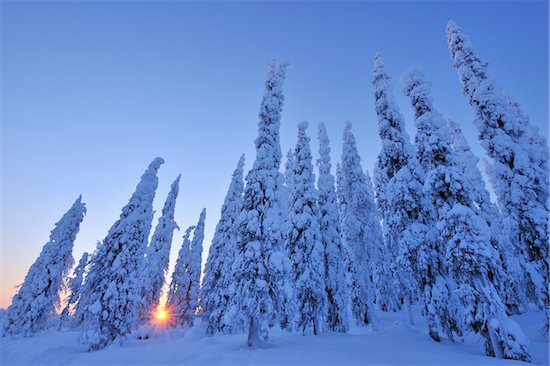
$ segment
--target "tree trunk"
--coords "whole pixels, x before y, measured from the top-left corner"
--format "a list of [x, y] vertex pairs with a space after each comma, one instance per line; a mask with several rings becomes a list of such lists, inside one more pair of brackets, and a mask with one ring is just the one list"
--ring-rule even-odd
[[410, 303], [410, 301], [407, 301], [406, 307], [407, 307], [408, 318], [408, 322], [410, 326], [414, 326], [415, 324], [413, 315], [412, 310], [412, 306]]
[[255, 317], [250, 317], [249, 323], [248, 340], [248, 345], [249, 347], [253, 347], [257, 342], [258, 338], [258, 331], [256, 322], [254, 318]]

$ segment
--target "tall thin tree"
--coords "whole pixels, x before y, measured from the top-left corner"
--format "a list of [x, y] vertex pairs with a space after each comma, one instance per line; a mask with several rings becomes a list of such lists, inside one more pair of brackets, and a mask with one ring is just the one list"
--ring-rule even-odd
[[325, 271], [324, 252], [319, 225], [319, 211], [317, 205], [317, 196], [315, 188], [315, 179], [313, 171], [312, 156], [309, 144], [310, 139], [306, 134], [308, 122], [301, 122], [298, 127], [298, 137], [294, 153], [293, 182], [291, 192], [291, 208], [289, 218], [289, 233], [286, 245], [287, 252], [293, 267], [292, 279], [295, 283], [296, 289], [296, 328], [304, 334], [318, 334], [324, 330], [326, 321], [327, 306], [326, 287], [324, 275]]
[[240, 216], [239, 237], [235, 262], [233, 268], [235, 275], [236, 290], [233, 302], [238, 311], [233, 313], [238, 315], [232, 320], [236, 324], [242, 322], [248, 329], [248, 346], [255, 346], [261, 341], [268, 341], [268, 326], [282, 318], [291, 295], [285, 290], [289, 288], [285, 283], [285, 266], [288, 271], [288, 260], [284, 252], [284, 215], [281, 209], [281, 197], [280, 193], [281, 175], [279, 171], [281, 156], [279, 134], [281, 113], [284, 99], [282, 87], [287, 65], [272, 64], [265, 86], [266, 90], [262, 101], [258, 124], [259, 134], [255, 142], [257, 154], [251, 170], [247, 173], [243, 201], [243, 209]]
[[159, 219], [149, 245], [146, 250], [146, 255], [143, 259], [141, 274], [142, 287], [141, 288], [141, 297], [143, 309], [141, 316], [142, 323], [149, 321], [153, 316], [159, 305], [162, 292], [165, 282], [165, 276], [168, 269], [170, 251], [174, 230], [179, 228], [174, 219], [175, 205], [179, 190], [179, 184], [181, 176], [180, 174], [172, 184], [163, 208], [162, 213]]
[[104, 348], [118, 338], [125, 337], [138, 328], [140, 311], [140, 292], [141, 288], [140, 273], [141, 266], [152, 224], [153, 214], [153, 201], [158, 184], [157, 171], [164, 162], [163, 158], [156, 158], [149, 166], [142, 177], [127, 205], [123, 207], [119, 219], [113, 224], [104, 240], [98, 246], [90, 262], [90, 269], [85, 281], [84, 290], [86, 297], [83, 310], [84, 324], [80, 338], [80, 342], [87, 345], [89, 350], [96, 350]]
[[339, 187], [341, 199], [342, 221], [342, 228], [343, 238], [347, 248], [349, 257], [348, 264], [351, 272], [350, 279], [351, 302], [352, 314], [356, 322], [360, 324], [367, 324], [375, 322], [373, 267], [374, 251], [370, 228], [369, 216], [374, 214], [372, 205], [368, 200], [369, 195], [366, 176], [360, 163], [361, 159], [357, 149], [355, 138], [351, 131], [351, 123], [347, 122], [344, 130], [341, 169], [341, 181]]
[[233, 173], [227, 194], [221, 209], [220, 219], [216, 227], [205, 268], [203, 281], [201, 289], [201, 306], [203, 310], [203, 317], [207, 322], [207, 334], [211, 335], [218, 332], [230, 333], [230, 324], [224, 319], [233, 295], [233, 280], [231, 268], [237, 245], [237, 229], [238, 217], [242, 209], [242, 195], [244, 186], [243, 179], [244, 153], [240, 158], [236, 168]]
[[349, 329], [348, 296], [345, 274], [345, 250], [341, 235], [341, 229], [338, 204], [335, 187], [335, 179], [331, 172], [330, 146], [326, 126], [321, 122], [318, 133], [319, 147], [319, 158], [317, 162], [319, 170], [319, 177], [317, 181], [320, 232], [325, 254], [325, 281], [328, 303], [327, 325], [330, 330], [341, 332], [345, 332]]
[[166, 307], [169, 314], [171, 325], [176, 327], [186, 325], [190, 323], [188, 308], [189, 301], [190, 275], [189, 271], [190, 253], [191, 242], [190, 238], [191, 232], [195, 230], [195, 226], [191, 226], [186, 229], [183, 238], [183, 242], [178, 254], [178, 255], [172, 276], [167, 297]]
[[56, 309], [60, 304], [60, 291], [64, 285], [64, 280], [73, 264], [72, 249], [82, 221], [86, 212], [85, 204], [81, 200], [81, 195], [56, 224], [50, 235], [50, 239], [43, 247], [39, 256], [29, 269], [22, 284], [2, 318], [2, 323], [0, 329], [0, 336], [6, 336], [22, 334], [28, 336], [45, 330], [52, 325], [52, 320], [56, 313]]

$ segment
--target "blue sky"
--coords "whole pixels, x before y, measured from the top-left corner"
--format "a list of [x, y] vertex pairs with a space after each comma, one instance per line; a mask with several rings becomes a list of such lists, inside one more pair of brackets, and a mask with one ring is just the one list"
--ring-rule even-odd
[[[446, 21], [453, 18], [471, 38], [481, 57], [490, 62], [490, 74], [518, 101], [544, 136], [548, 134], [548, 2], [301, 2], [297, 3], [245, 2], [2, 2], [1, 27], [1, 180], [2, 184], [0, 306], [7, 306], [17, 286], [49, 237], [49, 231], [80, 193], [89, 208], [73, 251], [77, 259], [85, 251], [91, 251], [116, 219], [149, 162], [159, 155], [167, 161], [159, 172], [160, 183], [154, 206], [159, 213], [171, 183], [180, 172], [183, 178], [175, 217], [182, 229], [195, 223], [202, 207], [207, 207], [206, 250], [210, 243], [229, 180], [241, 152], [247, 154], [247, 169], [255, 156], [253, 142], [267, 64], [271, 59], [289, 60], [281, 134], [283, 152], [294, 146], [297, 124], [303, 120], [311, 121], [309, 130], [316, 153], [316, 124], [325, 121], [331, 138], [333, 161], [340, 158], [343, 122], [351, 119], [365, 167], [371, 171], [379, 148], [372, 90], [372, 57], [380, 51], [392, 76], [397, 100], [406, 119], [409, 135], [414, 136], [411, 108], [399, 89], [399, 76], [412, 64], [420, 65], [432, 82], [435, 106], [446, 116], [460, 122], [474, 150], [482, 157], [472, 120], [474, 116], [463, 95], [447, 49], [445, 30]], [[175, 260], [183, 232], [175, 233], [171, 259]]]

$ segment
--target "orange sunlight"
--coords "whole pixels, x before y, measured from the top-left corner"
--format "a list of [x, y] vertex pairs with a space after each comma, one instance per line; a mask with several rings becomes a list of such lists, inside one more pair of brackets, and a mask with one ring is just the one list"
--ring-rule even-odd
[[155, 317], [156, 319], [162, 321], [166, 320], [167, 318], [167, 314], [166, 310], [162, 309], [160, 309], [156, 312]]

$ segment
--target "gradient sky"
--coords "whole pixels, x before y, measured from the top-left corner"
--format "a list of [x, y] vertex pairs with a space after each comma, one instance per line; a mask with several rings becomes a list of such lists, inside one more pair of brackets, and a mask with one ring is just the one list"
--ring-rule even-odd
[[[182, 229], [195, 223], [203, 206], [207, 208], [205, 251], [206, 256], [232, 172], [241, 153], [246, 153], [248, 169], [254, 157], [257, 117], [269, 60], [276, 59], [290, 61], [285, 90], [286, 102], [282, 118], [281, 141], [284, 154], [294, 144], [298, 122], [309, 119], [314, 152], [317, 156], [316, 124], [324, 120], [330, 133], [334, 161], [340, 158], [342, 132], [345, 120], [351, 120], [365, 168], [371, 171], [380, 148], [371, 85], [373, 55], [379, 50], [384, 56], [410, 136], [414, 135], [411, 107], [399, 88], [399, 77], [411, 64], [419, 64], [433, 83], [434, 105], [446, 116], [460, 122], [476, 154], [483, 155], [476, 138], [472, 112], [464, 97], [447, 49], [445, 23], [453, 18], [471, 38], [480, 55], [490, 63], [490, 73], [521, 105], [545, 137], [548, 133], [548, 2], [302, 2], [298, 3], [236, 2], [3, 2], [1, 18], [1, 193], [1, 257], [0, 306], [6, 307], [57, 221], [81, 193], [88, 209], [73, 251], [77, 260], [84, 251], [94, 251], [96, 240], [102, 240], [128, 200], [149, 162], [159, 155], [167, 162], [160, 168], [155, 208], [159, 214], [173, 178], [182, 173], [180, 195], [176, 209], [176, 220]], [[175, 234], [170, 260], [175, 261], [183, 231]]]

